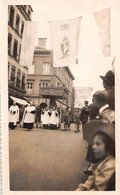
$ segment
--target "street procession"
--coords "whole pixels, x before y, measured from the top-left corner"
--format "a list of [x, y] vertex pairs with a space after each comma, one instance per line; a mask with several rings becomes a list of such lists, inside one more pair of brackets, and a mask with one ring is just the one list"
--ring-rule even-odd
[[[115, 142], [116, 144], [115, 135], [115, 65], [118, 63], [116, 50], [115, 46], [116, 42], [116, 34], [117, 24], [113, 22], [117, 13], [116, 5], [114, 1], [104, 0], [90, 0], [81, 1], [65, 0], [64, 3], [58, 0], [52, 1], [48, 0], [39, 2], [38, 4], [34, 2], [29, 5], [9, 5], [8, 8], [8, 113], [9, 145], [10, 185], [10, 190], [19, 191], [116, 191]], [[46, 14], [46, 12], [51, 12], [51, 16]], [[66, 8], [67, 3], [70, 5]]]

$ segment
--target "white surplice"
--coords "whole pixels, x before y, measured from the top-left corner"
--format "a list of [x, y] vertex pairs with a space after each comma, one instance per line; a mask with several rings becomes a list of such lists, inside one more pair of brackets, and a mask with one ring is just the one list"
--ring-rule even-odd
[[19, 120], [19, 108], [16, 104], [15, 106], [13, 105], [12, 105], [9, 110], [9, 121], [10, 123], [14, 123], [15, 126]]

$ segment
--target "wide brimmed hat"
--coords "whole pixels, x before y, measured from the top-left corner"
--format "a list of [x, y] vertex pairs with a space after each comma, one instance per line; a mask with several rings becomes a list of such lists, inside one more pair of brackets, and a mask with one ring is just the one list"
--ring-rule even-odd
[[101, 132], [105, 133], [108, 137], [110, 137], [115, 143], [115, 131], [114, 126], [111, 125], [107, 123], [97, 120], [93, 120], [89, 122], [84, 126], [83, 130], [84, 136], [84, 137], [88, 142], [92, 144], [93, 140], [93, 138], [94, 134], [98, 132], [98, 133]]
[[115, 77], [114, 72], [110, 70], [110, 71], [107, 72], [105, 76], [100, 76], [102, 79], [103, 80], [108, 84], [112, 86], [116, 85], [115, 84]]

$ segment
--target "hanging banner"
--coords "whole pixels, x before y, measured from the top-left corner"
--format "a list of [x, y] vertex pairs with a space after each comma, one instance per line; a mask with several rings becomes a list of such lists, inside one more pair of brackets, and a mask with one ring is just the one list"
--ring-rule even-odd
[[78, 45], [79, 35], [80, 25], [82, 17], [74, 19], [73, 19], [61, 21], [50, 22], [50, 38], [51, 48], [53, 51], [53, 61], [54, 66], [59, 67], [64, 66], [68, 66], [76, 64], [78, 61]]
[[20, 58], [20, 65], [23, 66], [28, 66], [26, 67], [32, 66], [33, 57], [35, 46], [36, 38], [39, 25], [39, 23], [38, 22], [26, 21], [25, 22], [25, 26], [23, 34], [22, 43], [21, 53]]
[[96, 22], [98, 29], [99, 34], [102, 46], [104, 56], [106, 57], [111, 55], [110, 37], [110, 8], [107, 8], [107, 9], [94, 13], [96, 21]]
[[75, 98], [74, 107], [77, 108], [81, 108], [85, 105], [84, 102], [87, 101], [91, 101], [90, 97], [91, 99], [91, 96], [93, 89], [92, 87], [76, 87], [74, 88], [75, 90]]

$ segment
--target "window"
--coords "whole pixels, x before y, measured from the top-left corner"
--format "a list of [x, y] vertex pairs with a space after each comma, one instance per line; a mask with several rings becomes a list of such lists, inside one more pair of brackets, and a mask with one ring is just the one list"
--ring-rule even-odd
[[24, 10], [26, 10], [26, 5], [22, 6], [24, 7]]
[[22, 22], [21, 29], [21, 35], [23, 35], [24, 26], [24, 22]]
[[16, 60], [17, 58], [17, 53], [18, 43], [16, 39], [14, 42], [14, 46], [13, 55]]
[[22, 72], [18, 71], [17, 74], [16, 86], [20, 87], [20, 79], [21, 73]]
[[13, 26], [14, 16], [14, 9], [11, 5], [10, 10], [10, 14], [9, 21], [12, 26]]
[[16, 29], [19, 33], [19, 30], [20, 18], [18, 14], [17, 13], [16, 22]]
[[43, 66], [43, 75], [49, 75], [50, 73], [50, 64], [48, 63], [44, 63]]
[[10, 34], [8, 34], [8, 53], [10, 54], [11, 53], [11, 49], [12, 39], [12, 35]]
[[58, 87], [60, 87], [60, 83], [58, 81], [57, 86]]
[[19, 47], [19, 60], [20, 60], [21, 48], [21, 44]]
[[30, 11], [28, 8], [28, 16], [30, 17], [31, 12]]
[[32, 82], [28, 82], [27, 85], [27, 90], [28, 94], [32, 94], [33, 87], [33, 83]]
[[48, 87], [48, 83], [42, 83], [41, 82], [40, 87]]
[[8, 78], [9, 76], [9, 75], [10, 63], [8, 61]]
[[15, 81], [15, 70], [16, 72], [14, 65], [11, 70], [11, 81]]
[[22, 87], [24, 90], [25, 86], [25, 74], [23, 74], [22, 77]]

